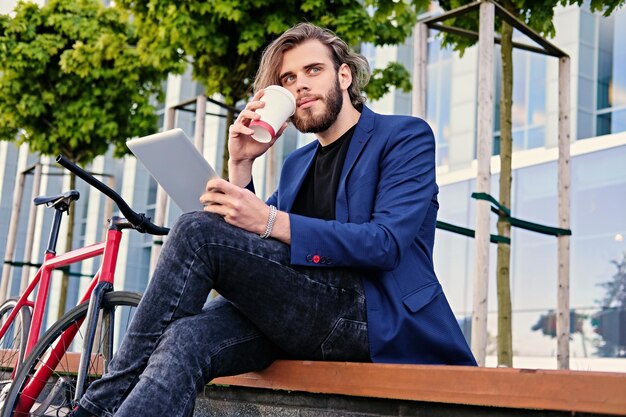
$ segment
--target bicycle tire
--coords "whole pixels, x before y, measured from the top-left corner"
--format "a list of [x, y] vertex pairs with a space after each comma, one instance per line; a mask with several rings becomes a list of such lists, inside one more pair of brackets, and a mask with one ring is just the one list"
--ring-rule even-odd
[[[3, 391], [6, 385], [12, 381], [12, 377], [23, 362], [32, 316], [31, 309], [27, 306], [23, 306], [15, 317], [13, 322], [0, 340], [0, 385]], [[4, 325], [9, 316], [15, 308], [17, 304], [18, 299], [7, 299], [0, 307], [0, 328]]]
[[[62, 357], [50, 376], [46, 381], [43, 388], [34, 399], [34, 405], [25, 412], [15, 412], [16, 407], [24, 405], [19, 403], [24, 389], [31, 377], [39, 368], [42, 362], [42, 358], [46, 358], [65, 331], [71, 328], [78, 329], [78, 333], [72, 339], [72, 343], [76, 343], [76, 339], [81, 334], [82, 320], [86, 317], [89, 303], [85, 302], [75, 307], [68, 312], [45, 333], [25, 360], [18, 372], [4, 402], [2, 409], [2, 416], [63, 416], [74, 407], [73, 399], [75, 390], [76, 376], [73, 372], [77, 367], [71, 363], [72, 359], [69, 354]], [[101, 377], [102, 342], [108, 340], [110, 335], [108, 329], [102, 329], [103, 310], [109, 309], [114, 311], [116, 315], [123, 314], [129, 316], [121, 317], [123, 324], [128, 324], [132, 318], [132, 310], [138, 305], [141, 295], [137, 293], [122, 291], [114, 291], [104, 295], [98, 322], [98, 335], [92, 347], [92, 357], [95, 361], [90, 361], [89, 370], [89, 376], [86, 380], [84, 390], [92, 382]], [[116, 327], [114, 344], [119, 344], [123, 336], [120, 332], [120, 328]], [[114, 318], [117, 322], [119, 317]]]

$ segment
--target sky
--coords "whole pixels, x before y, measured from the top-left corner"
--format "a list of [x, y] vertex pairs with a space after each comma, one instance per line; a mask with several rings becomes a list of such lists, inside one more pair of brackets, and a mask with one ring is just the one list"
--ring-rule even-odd
[[[18, 0], [0, 0], [0, 14], [10, 14], [18, 2]], [[32, 2], [42, 5], [44, 2], [44, 0], [29, 0]]]

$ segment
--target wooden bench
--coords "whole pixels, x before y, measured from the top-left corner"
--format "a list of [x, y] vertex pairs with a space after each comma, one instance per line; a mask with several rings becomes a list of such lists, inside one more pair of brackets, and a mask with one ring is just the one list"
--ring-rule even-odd
[[212, 383], [234, 386], [375, 398], [520, 409], [557, 410], [572, 413], [587, 413], [603, 415], [626, 415], [626, 374], [620, 373], [496, 368], [477, 368], [473, 367], [377, 364], [300, 361], [290, 361], [280, 360], [263, 371], [216, 379]]
[[[432, 403], [531, 410], [554, 410], [573, 414], [586, 413], [597, 415], [626, 415], [626, 373], [524, 369], [510, 368], [486, 368], [451, 366], [403, 365], [335, 362], [296, 361], [279, 360], [263, 371], [215, 379], [210, 385], [219, 385], [320, 394], [339, 395], [351, 397], [414, 401]], [[64, 358], [65, 369], [78, 367], [79, 355], [72, 353]]]

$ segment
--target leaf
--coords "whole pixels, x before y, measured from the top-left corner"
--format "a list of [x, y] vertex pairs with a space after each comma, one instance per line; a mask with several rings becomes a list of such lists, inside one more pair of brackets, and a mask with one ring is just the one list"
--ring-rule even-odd
[[373, 71], [371, 80], [365, 90], [368, 97], [372, 100], [377, 100], [381, 98], [390, 91], [391, 87], [394, 86], [405, 92], [411, 91], [410, 75], [406, 68], [400, 64], [392, 61], [385, 69], [377, 69]]
[[[18, 3], [13, 17], [1, 16], [0, 22], [0, 140], [13, 140], [28, 143], [31, 150], [48, 155], [63, 153], [82, 164], [107, 151], [110, 145], [114, 145], [119, 153], [125, 148], [123, 144], [128, 138], [153, 133], [157, 129], [152, 98], [162, 98], [161, 86], [171, 68], [180, 68], [182, 56], [168, 51], [170, 59], [164, 63], [143, 59], [138, 50], [137, 27], [127, 19], [127, 12], [113, 8], [106, 8], [97, 0], [50, 0], [45, 6], [39, 7], [30, 3]], [[18, 137], [19, 130], [28, 133]]]

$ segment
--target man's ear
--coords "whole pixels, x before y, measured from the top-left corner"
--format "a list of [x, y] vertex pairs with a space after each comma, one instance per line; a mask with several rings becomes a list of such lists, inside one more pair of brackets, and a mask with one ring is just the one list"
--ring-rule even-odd
[[339, 67], [338, 72], [338, 76], [339, 84], [342, 90], [347, 90], [350, 86], [352, 83], [352, 74], [350, 69], [348, 65], [344, 63]]

